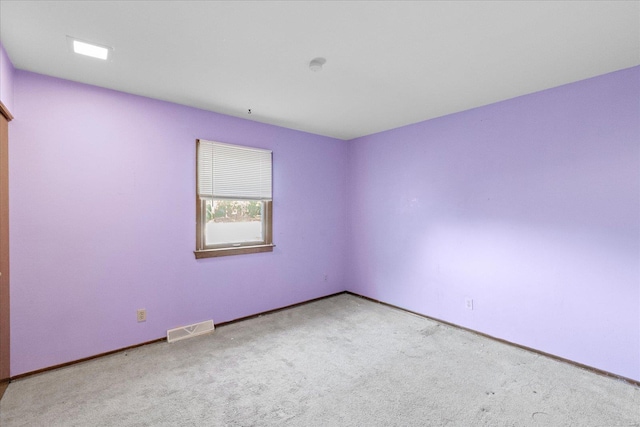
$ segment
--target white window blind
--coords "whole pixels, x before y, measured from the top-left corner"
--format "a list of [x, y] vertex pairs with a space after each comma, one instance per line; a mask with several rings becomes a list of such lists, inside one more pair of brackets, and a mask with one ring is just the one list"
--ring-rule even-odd
[[268, 150], [247, 147], [203, 140], [199, 140], [198, 147], [198, 193], [200, 198], [217, 198], [263, 200], [272, 200], [272, 152]]

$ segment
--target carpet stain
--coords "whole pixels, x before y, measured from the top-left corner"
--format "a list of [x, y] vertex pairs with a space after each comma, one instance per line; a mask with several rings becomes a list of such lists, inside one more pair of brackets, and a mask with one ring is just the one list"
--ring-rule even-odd
[[428, 337], [435, 334], [439, 332], [439, 329], [440, 325], [438, 324], [434, 325], [436, 326], [431, 326], [423, 329], [419, 332], [425, 337]]
[[539, 422], [547, 423], [550, 419], [550, 415], [544, 412], [534, 412], [531, 417], [534, 421]]

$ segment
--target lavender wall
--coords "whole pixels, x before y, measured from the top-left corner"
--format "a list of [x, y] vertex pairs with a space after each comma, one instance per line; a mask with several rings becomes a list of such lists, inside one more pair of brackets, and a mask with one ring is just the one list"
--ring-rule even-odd
[[[356, 249], [351, 254], [348, 290], [640, 381], [640, 66], [573, 84], [354, 140], [349, 143], [350, 246]], [[473, 298], [474, 310], [465, 310], [465, 298]]]
[[[222, 322], [346, 289], [640, 381], [640, 66], [493, 105], [354, 140], [349, 143], [52, 78], [13, 69], [4, 50], [0, 50], [0, 98], [13, 112], [10, 147], [12, 301], [12, 376], [162, 337], [168, 328], [208, 319]], [[194, 162], [196, 137], [269, 148], [274, 151], [274, 227], [276, 250], [272, 253], [203, 260], [194, 260]], [[147, 308], [148, 322], [135, 322], [135, 309]], [[474, 298], [474, 311], [464, 309], [464, 298]]]
[[[11, 271], [12, 376], [162, 337], [167, 329], [212, 318], [220, 323], [344, 290], [346, 144], [336, 140], [16, 70], [15, 79], [15, 119], [11, 124], [10, 159]], [[274, 253], [195, 260], [195, 138], [207, 139], [272, 149], [274, 161]], [[136, 308], [147, 308], [147, 323], [136, 323]]]
[[1, 42], [0, 45], [0, 100], [11, 113], [13, 116], [13, 102], [14, 94], [13, 85], [14, 87], [13, 78], [15, 70]]

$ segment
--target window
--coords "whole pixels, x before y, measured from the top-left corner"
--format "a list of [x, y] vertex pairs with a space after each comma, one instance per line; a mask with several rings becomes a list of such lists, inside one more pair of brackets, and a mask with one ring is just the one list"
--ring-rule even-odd
[[267, 150], [202, 140], [197, 140], [197, 196], [196, 201], [197, 219], [196, 258], [200, 258], [273, 251], [272, 239], [272, 152]]

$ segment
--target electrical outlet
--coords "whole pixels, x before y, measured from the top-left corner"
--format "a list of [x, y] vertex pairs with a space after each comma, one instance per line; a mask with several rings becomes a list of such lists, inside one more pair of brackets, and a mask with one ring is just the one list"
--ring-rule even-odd
[[137, 320], [138, 322], [142, 322], [146, 321], [147, 313], [146, 314], [146, 309], [138, 309], [137, 312]]
[[465, 307], [469, 310], [473, 310], [473, 299], [469, 298], [466, 298], [465, 301]]

